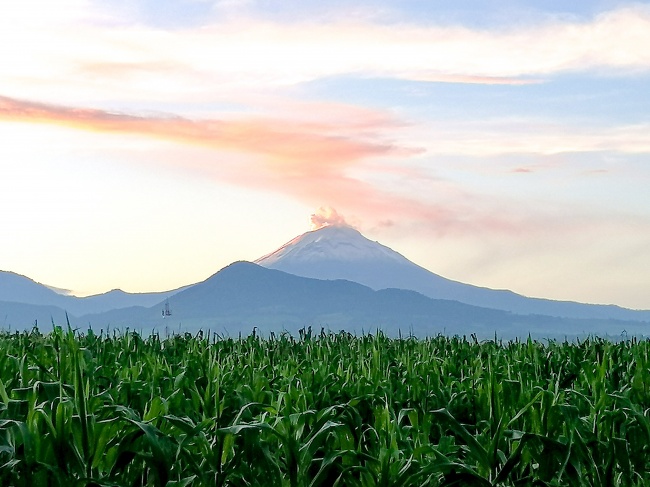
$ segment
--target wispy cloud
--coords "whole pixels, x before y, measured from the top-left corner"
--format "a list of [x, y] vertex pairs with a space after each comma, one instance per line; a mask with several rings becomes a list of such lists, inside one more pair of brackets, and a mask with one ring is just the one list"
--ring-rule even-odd
[[[199, 28], [167, 30], [129, 23], [113, 17], [87, 2], [69, 0], [71, 7], [35, 16], [44, 6], [27, 1], [4, 8], [0, 19], [0, 40], [4, 61], [0, 69], [5, 93], [24, 98], [48, 99], [60, 103], [70, 103], [74, 100], [203, 100], [228, 99], [248, 92], [276, 90], [280, 87], [327, 77], [343, 75], [457, 83], [518, 84], [537, 82], [560, 72], [594, 70], [616, 76], [650, 71], [650, 8], [640, 5], [608, 11], [588, 20], [542, 20], [537, 24], [517, 25], [496, 30], [482, 30], [469, 27], [410, 24], [376, 24], [369, 20], [320, 22], [314, 21], [275, 22], [246, 18], [228, 18]], [[62, 11], [77, 13], [66, 17]]]
[[615, 125], [591, 124], [587, 121], [580, 124], [562, 121], [536, 120], [531, 118], [501, 119], [453, 121], [425, 121], [411, 130], [412, 143], [425, 147], [430, 154], [448, 154], [478, 156], [488, 156], [522, 154], [536, 154], [545, 155], [576, 152], [613, 151], [624, 153], [650, 153], [650, 124], [646, 123]]
[[[587, 20], [541, 20], [538, 24], [514, 25], [497, 31], [459, 26], [372, 23], [372, 19], [279, 22], [231, 16], [202, 27], [168, 30], [132, 23], [104, 13], [96, 4], [80, 0], [67, 0], [66, 9], [47, 8], [34, 18], [27, 15], [36, 5], [27, 0], [13, 6], [11, 15], [0, 15], [0, 47], [7, 60], [0, 65], [3, 92], [13, 98], [0, 98], [0, 119], [60, 125], [87, 131], [124, 134], [205, 148], [209, 154], [199, 161], [168, 161], [181, 168], [244, 186], [280, 192], [316, 207], [328, 204], [372, 222], [406, 221], [433, 226], [441, 232], [487, 228], [505, 232], [521, 232], [521, 219], [514, 210], [498, 211], [484, 198], [437, 174], [418, 172], [416, 163], [424, 148], [429, 161], [447, 156], [476, 158], [520, 154], [551, 154], [594, 151], [650, 152], [648, 124], [592, 128], [523, 120], [486, 120], [474, 122], [425, 121], [404, 131], [401, 122], [385, 111], [313, 101], [287, 101], [284, 87], [331, 76], [348, 75], [455, 83], [520, 84], [539, 82], [564, 71], [595, 70], [617, 76], [650, 71], [650, 9], [642, 5], [616, 9]], [[225, 115], [202, 107], [217, 102], [234, 103], [242, 112]], [[175, 111], [179, 116], [137, 116], [137, 107]], [[514, 172], [538, 170], [517, 162]], [[119, 112], [105, 107], [131, 107]]]
[[0, 118], [7, 120], [57, 124], [85, 130], [134, 134], [174, 141], [205, 146], [215, 149], [250, 153], [262, 156], [271, 167], [280, 169], [288, 175], [293, 171], [299, 174], [301, 165], [322, 164], [324, 172], [334, 170], [339, 164], [346, 165], [367, 157], [391, 154], [395, 155], [412, 153], [411, 149], [400, 148], [378, 140], [364, 140], [357, 127], [371, 122], [360, 120], [352, 121], [349, 126], [331, 125], [324, 123], [306, 123], [288, 120], [265, 118], [246, 118], [223, 120], [214, 119], [194, 120], [176, 116], [162, 117], [146, 117], [86, 108], [77, 108], [23, 101], [0, 96]]
[[167, 38], [130, 30], [120, 32], [147, 49], [154, 40], [172, 44], [166, 58], [188, 64], [206, 73], [238, 76], [240, 82], [257, 83], [292, 83], [341, 74], [356, 74], [418, 80], [477, 83], [520, 83], [535, 82], [521, 77], [540, 76], [570, 70], [599, 69], [650, 71], [650, 53], [643, 47], [650, 43], [650, 10], [644, 5], [605, 12], [588, 21], [543, 20], [537, 25], [516, 26], [499, 30], [480, 30], [459, 26], [447, 26], [407, 24], [387, 25], [356, 22], [303, 22], [283, 23], [246, 19], [211, 25], [199, 30], [170, 34]]
[[[179, 144], [203, 147], [208, 153], [189, 161], [182, 158], [165, 158], [165, 164], [193, 173], [246, 187], [271, 191], [290, 196], [313, 207], [325, 204], [349, 210], [353, 219], [358, 218], [371, 226], [378, 222], [392, 221], [413, 222], [434, 228], [436, 233], [473, 231], [484, 227], [497, 231], [516, 232], [520, 231], [507, 215], [498, 215], [476, 210], [470, 196], [455, 188], [453, 184], [409, 167], [408, 160], [421, 154], [419, 149], [392, 143], [381, 135], [381, 119], [392, 131], [397, 124], [381, 113], [372, 114], [370, 110], [360, 110], [355, 118], [348, 118], [345, 124], [312, 123], [289, 120], [260, 118], [192, 120], [180, 117], [143, 117], [91, 109], [66, 107], [23, 101], [2, 97], [0, 101], [0, 120], [59, 125], [80, 130], [145, 137]], [[404, 186], [391, 181], [395, 176], [417, 181]], [[372, 179], [383, 174], [389, 178], [389, 184], [383, 185]], [[230, 162], [227, 153], [239, 154], [244, 157], [234, 157], [235, 163]], [[450, 198], [444, 202], [439, 201], [443, 194]], [[418, 193], [409, 194], [410, 188]]]

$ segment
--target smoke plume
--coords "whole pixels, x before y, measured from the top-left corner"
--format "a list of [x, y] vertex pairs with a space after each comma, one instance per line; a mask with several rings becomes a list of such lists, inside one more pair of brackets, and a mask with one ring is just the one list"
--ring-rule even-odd
[[311, 229], [316, 230], [326, 226], [334, 225], [337, 226], [350, 226], [343, 216], [344, 215], [339, 214], [334, 208], [327, 206], [319, 208], [315, 213], [311, 215]]

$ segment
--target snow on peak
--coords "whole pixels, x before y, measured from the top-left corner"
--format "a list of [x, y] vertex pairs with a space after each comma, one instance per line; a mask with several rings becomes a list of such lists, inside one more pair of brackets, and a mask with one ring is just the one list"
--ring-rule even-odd
[[303, 263], [336, 260], [337, 261], [384, 261], [402, 262], [406, 260], [403, 256], [387, 247], [366, 238], [358, 230], [346, 225], [327, 225], [315, 230], [310, 231], [293, 239], [275, 251], [256, 260], [255, 263], [268, 267], [272, 267], [283, 261], [290, 261]]

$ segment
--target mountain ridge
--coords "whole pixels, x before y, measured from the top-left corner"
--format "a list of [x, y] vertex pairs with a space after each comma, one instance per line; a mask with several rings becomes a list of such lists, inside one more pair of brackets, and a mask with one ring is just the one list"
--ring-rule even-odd
[[[409, 334], [420, 337], [433, 336], [437, 334], [466, 335], [474, 333], [483, 340], [497, 336], [507, 339], [519, 337], [558, 338], [600, 334], [618, 335], [623, 332], [638, 336], [646, 335], [650, 323], [607, 320], [581, 320], [533, 315], [518, 315], [504, 311], [477, 307], [450, 300], [434, 300], [414, 291], [397, 289], [373, 290], [361, 284], [344, 280], [321, 280], [297, 276], [248, 262], [236, 262], [225, 267], [205, 280], [168, 298], [172, 316], [162, 314], [162, 303], [151, 307], [134, 307], [81, 316], [68, 315], [60, 320], [43, 318], [42, 313], [54, 312], [49, 308], [36, 308], [41, 315], [38, 322], [64, 324], [68, 319], [73, 327], [81, 330], [126, 329], [144, 332], [194, 332], [201, 330], [227, 335], [251, 333], [253, 329], [266, 333], [286, 331], [293, 334], [305, 326], [357, 333], [380, 330], [394, 336]], [[23, 329], [33, 326], [32, 314], [30, 319], [22, 324], [10, 323], [13, 329]], [[0, 313], [4, 313], [16, 304], [0, 302]]]
[[[375, 290], [391, 288], [414, 290], [434, 299], [450, 299], [477, 306], [508, 311], [519, 314], [533, 314], [582, 319], [615, 319], [641, 321], [650, 321], [650, 310], [632, 310], [615, 305], [587, 304], [570, 301], [562, 301], [523, 296], [509, 290], [497, 290], [454, 281], [434, 273], [412, 262], [401, 254], [383, 245], [366, 238], [357, 230], [347, 226], [330, 225], [308, 232], [291, 240], [276, 250], [254, 261], [260, 265], [301, 276], [319, 279], [344, 279], [363, 284]], [[343, 259], [336, 253], [327, 252], [331, 248], [345, 246], [349, 248], [376, 248], [374, 255], [384, 258]]]
[[[391, 330], [414, 326], [420, 334], [485, 332], [490, 327], [512, 336], [523, 336], [529, 332], [541, 334], [552, 333], [557, 336], [566, 330], [596, 333], [645, 335], [650, 329], [650, 311], [635, 311], [611, 305], [595, 305], [530, 298], [505, 290], [494, 290], [457, 282], [432, 273], [386, 246], [368, 239], [355, 229], [345, 226], [328, 226], [297, 237], [253, 263], [242, 261], [233, 263], [199, 283], [168, 292], [132, 294], [119, 290], [82, 298], [57, 294], [46, 286], [18, 274], [0, 271], [0, 324], [24, 328], [36, 323], [69, 321], [79, 328], [112, 326], [154, 329], [172, 326], [190, 330], [201, 327], [248, 331], [255, 326], [268, 330], [324, 325], [357, 331], [360, 327], [386, 327]], [[167, 301], [172, 311], [169, 317], [163, 311]]]
[[152, 306], [162, 301], [172, 295], [187, 288], [188, 286], [169, 291], [145, 293], [130, 293], [117, 289], [104, 293], [83, 297], [61, 294], [51, 289], [51, 287], [36, 281], [24, 275], [9, 271], [0, 271], [0, 301], [45, 306], [54, 306], [75, 315], [100, 313], [114, 309], [125, 308], [133, 306]]

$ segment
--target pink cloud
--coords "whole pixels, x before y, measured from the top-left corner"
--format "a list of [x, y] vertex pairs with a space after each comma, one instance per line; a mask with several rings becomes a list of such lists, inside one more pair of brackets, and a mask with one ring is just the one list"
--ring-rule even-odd
[[413, 153], [412, 149], [401, 148], [380, 140], [366, 140], [357, 133], [356, 121], [349, 125], [336, 125], [257, 117], [222, 120], [211, 119], [195, 120], [179, 117], [143, 117], [94, 109], [65, 107], [40, 103], [22, 101], [0, 96], [0, 119], [55, 124], [91, 131], [135, 134], [177, 142], [193, 144], [218, 149], [262, 155], [269, 167], [297, 174], [316, 162], [324, 162], [324, 171], [331, 171], [367, 157], [374, 157], [388, 154], [405, 155]]
[[[394, 144], [380, 134], [387, 129], [394, 130], [399, 124], [384, 113], [367, 110], [336, 107], [322, 122], [249, 116], [244, 118], [194, 120], [180, 117], [145, 117], [94, 109], [59, 106], [0, 97], [0, 120], [59, 125], [87, 131], [135, 135], [206, 148], [215, 154], [199, 160], [169, 160], [165, 162], [184, 170], [245, 187], [277, 192], [297, 199], [313, 207], [327, 204], [353, 215], [353, 220], [388, 228], [385, 222], [429, 228], [438, 235], [454, 232], [470, 232], [487, 229], [503, 232], [520, 232], [519, 227], [506, 215], [481, 210], [481, 205], [446, 181], [427, 176], [418, 170], [404, 165], [405, 160], [418, 154], [421, 150]], [[434, 195], [452, 195], [448, 197], [419, 198], [398, 187], [390, 190], [351, 175], [353, 170], [409, 180], [419, 180]], [[346, 221], [332, 209], [329, 215], [319, 215], [318, 222]], [[336, 110], [344, 110], [350, 116], [339, 118], [335, 116]], [[224, 152], [233, 154], [232, 158], [224, 156]]]

